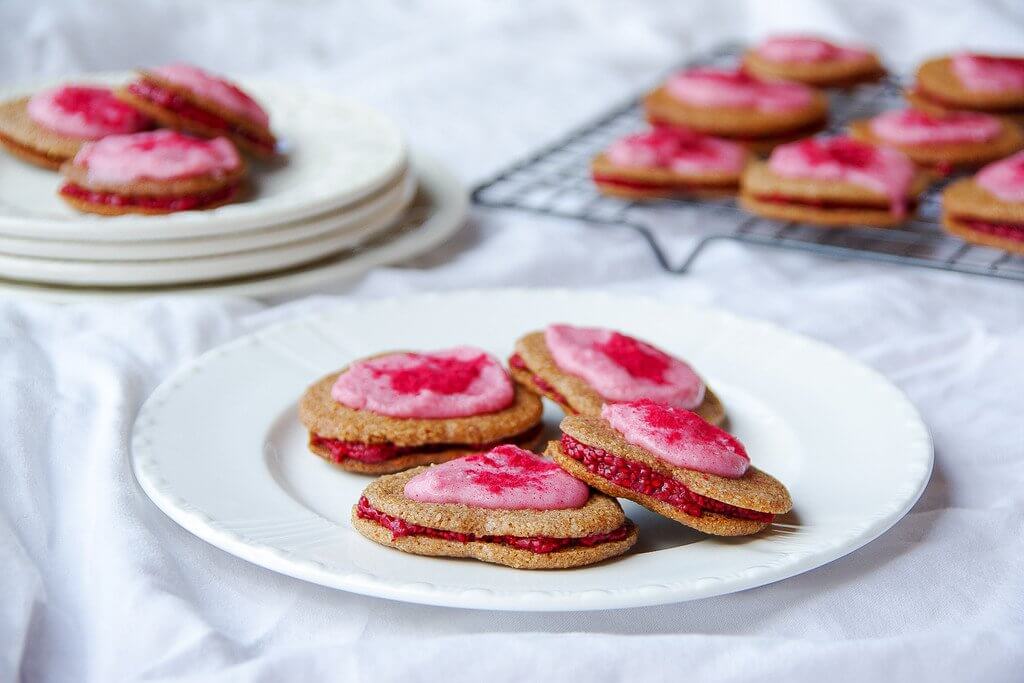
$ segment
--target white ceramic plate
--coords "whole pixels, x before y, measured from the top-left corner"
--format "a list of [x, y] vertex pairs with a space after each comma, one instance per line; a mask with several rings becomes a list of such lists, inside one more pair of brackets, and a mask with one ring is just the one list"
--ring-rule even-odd
[[294, 222], [236, 234], [166, 240], [119, 241], [87, 241], [56, 239], [40, 239], [0, 236], [0, 255], [78, 261], [162, 261], [236, 253], [286, 244], [321, 236], [336, 235], [363, 227], [385, 212], [404, 209], [413, 198], [418, 184], [412, 172], [406, 172], [393, 184], [342, 210], [313, 216]]
[[[394, 181], [406, 166], [406, 147], [401, 133], [389, 119], [364, 106], [340, 100], [323, 93], [281, 84], [250, 82], [244, 84], [266, 107], [287, 155], [283, 164], [251, 164], [251, 195], [243, 201], [208, 211], [181, 212], [164, 216], [130, 216], [106, 217], [77, 213], [56, 195], [61, 180], [58, 174], [31, 166], [0, 150], [0, 235], [55, 239], [122, 240], [165, 239], [233, 233], [290, 221], [340, 208]], [[62, 81], [119, 83], [132, 76], [128, 74], [75, 77]], [[55, 83], [42, 83], [29, 88], [0, 89], [0, 99], [18, 96]]]
[[[845, 555], [883, 533], [910, 509], [928, 481], [933, 457], [929, 433], [905, 396], [878, 374], [828, 346], [770, 325], [683, 304], [560, 290], [492, 290], [345, 303], [325, 314], [279, 325], [215, 349], [180, 370], [153, 393], [140, 412], [133, 431], [132, 466], [143, 489], [164, 512], [194, 534], [231, 553], [278, 572], [344, 590], [412, 602], [472, 608], [527, 610], [584, 610], [652, 605], [729, 593], [790, 577]], [[360, 356], [395, 348], [438, 348], [462, 343], [480, 345], [503, 358], [519, 335], [553, 321], [608, 325], [634, 333], [691, 360], [725, 401], [733, 431], [744, 441], [755, 464], [780, 478], [790, 489], [796, 508], [758, 536], [742, 539], [711, 539], [629, 503], [624, 506], [641, 529], [639, 544], [627, 555], [596, 566], [574, 570], [527, 572], [466, 560], [418, 557], [376, 545], [353, 532], [347, 518], [368, 478], [344, 472], [307, 452], [296, 414], [296, 400], [310, 382]], [[260, 369], [259, 391], [252, 391], [252, 369]], [[558, 412], [549, 408], [548, 425], [557, 425]]]
[[324, 259], [284, 271], [217, 282], [170, 286], [118, 288], [104, 287], [78, 287], [37, 284], [0, 279], [0, 295], [15, 296], [58, 302], [102, 300], [118, 300], [163, 294], [271, 297], [321, 290], [362, 275], [374, 267], [401, 262], [437, 247], [457, 233], [464, 224], [468, 208], [468, 195], [461, 183], [439, 161], [417, 154], [413, 160], [412, 170], [419, 183], [419, 189], [411, 204], [390, 229], [353, 249], [349, 249]]

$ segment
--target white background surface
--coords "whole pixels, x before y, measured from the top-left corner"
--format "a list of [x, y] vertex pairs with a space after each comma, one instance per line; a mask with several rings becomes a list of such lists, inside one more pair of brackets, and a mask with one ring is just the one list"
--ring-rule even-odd
[[[776, 322], [839, 346], [886, 374], [911, 396], [933, 431], [938, 456], [932, 482], [909, 517], [871, 545], [821, 570], [755, 591], [661, 608], [578, 614], [504, 614], [415, 607], [316, 588], [248, 565], [204, 544], [172, 524], [141, 495], [128, 469], [127, 438], [135, 411], [154, 386], [179, 363], [237, 334], [332, 302], [324, 296], [272, 307], [244, 300], [150, 300], [127, 305], [66, 307], [0, 300], [0, 680], [89, 681], [154, 680], [652, 680], [1020, 680], [1024, 655], [1024, 290], [1019, 284], [881, 265], [835, 262], [732, 245], [715, 246], [684, 279], [661, 276], [645, 246], [633, 234], [511, 213], [476, 211], [472, 224], [451, 246], [404, 269], [381, 269], [343, 292], [357, 297], [469, 286], [552, 284], [645, 292], [663, 299], [700, 302]], [[1007, 50], [1024, 44], [1024, 17], [1019, 3], [914, 2], [668, 3], [528, 3], [382, 2], [360, 6], [319, 2], [229, 1], [45, 3], [0, 0], [0, 81], [7, 83], [82, 70], [114, 69], [185, 58], [225, 71], [323, 85], [374, 104], [399, 119], [414, 143], [446, 159], [471, 183], [604, 107], [690, 50], [725, 36], [752, 36], [777, 28], [812, 27], [876, 43], [897, 67], [941, 50], [968, 46]], [[252, 391], [259, 391], [259, 368], [253, 368]]]

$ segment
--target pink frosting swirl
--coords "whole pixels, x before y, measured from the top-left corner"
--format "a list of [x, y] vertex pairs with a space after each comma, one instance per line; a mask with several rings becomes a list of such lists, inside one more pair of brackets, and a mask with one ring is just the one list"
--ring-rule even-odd
[[1003, 92], [1024, 90], [1024, 58], [1014, 57], [1002, 57], [960, 52], [952, 57], [952, 69], [957, 78], [966, 89], [973, 91], [998, 93]]
[[982, 168], [975, 177], [975, 182], [981, 187], [1001, 200], [1015, 203], [1024, 201], [1024, 150], [1007, 158], [990, 164]]
[[524, 509], [543, 510], [578, 508], [586, 503], [590, 495], [588, 486], [552, 463], [513, 445], [498, 446], [487, 453], [478, 453], [437, 465], [415, 476], [406, 483], [404, 493], [406, 497], [419, 502], [450, 504], [461, 504], [476, 508], [514, 510]]
[[212, 101], [229, 111], [246, 118], [264, 127], [269, 126], [269, 116], [258, 103], [234, 84], [192, 65], [177, 63], [151, 69], [152, 73], [169, 82], [192, 91], [199, 96]]
[[769, 61], [784, 63], [813, 63], [851, 61], [867, 58], [871, 54], [868, 50], [858, 47], [837, 45], [828, 41], [809, 36], [791, 35], [793, 36], [779, 36], [768, 38], [756, 48], [756, 54]]
[[811, 138], [775, 147], [769, 159], [769, 167], [776, 174], [785, 177], [848, 182], [887, 196], [894, 214], [905, 215], [907, 197], [915, 175], [915, 166], [906, 155], [894, 149], [872, 145], [843, 136], [828, 138]]
[[111, 136], [83, 145], [72, 163], [87, 169], [89, 181], [101, 183], [126, 183], [141, 180], [171, 180], [202, 176], [223, 176], [237, 170], [242, 162], [233, 143], [224, 138], [202, 140], [170, 130], [160, 130], [149, 132]]
[[618, 166], [648, 168], [666, 168], [682, 174], [716, 171], [739, 173], [743, 168], [747, 158], [745, 149], [737, 143], [695, 133], [686, 129], [669, 126], [656, 126], [653, 130], [624, 137], [611, 145], [607, 153], [610, 161]]
[[27, 114], [38, 125], [63, 135], [88, 140], [95, 140], [110, 135], [134, 133], [150, 126], [149, 120], [135, 109], [117, 99], [110, 88], [89, 86], [63, 86], [38, 93], [31, 97], [27, 105]]
[[728, 433], [709, 423], [690, 411], [650, 401], [645, 400], [627, 403], [611, 404], [602, 407], [601, 415], [628, 442], [644, 449], [661, 459], [675, 466], [725, 477], [736, 478], [743, 476], [750, 464], [749, 458], [742, 444]]
[[704, 381], [687, 364], [642, 341], [609, 329], [576, 327], [557, 323], [545, 329], [545, 342], [555, 362], [561, 370], [582, 379], [607, 401], [626, 401], [648, 398], [687, 408], [695, 408], [702, 403], [705, 393]]
[[332, 389], [332, 398], [345, 406], [394, 417], [431, 419], [469, 416], [499, 411], [509, 406], [514, 401], [514, 389], [508, 373], [496, 359], [479, 349], [471, 347], [456, 347], [451, 349], [428, 353], [395, 353], [355, 363], [338, 377]]
[[886, 112], [873, 118], [870, 123], [871, 130], [876, 136], [890, 143], [906, 145], [967, 143], [985, 142], [998, 136], [1002, 130], [1002, 124], [998, 118], [986, 114], [970, 112], [952, 112], [948, 114], [934, 114], [913, 109]]
[[693, 105], [718, 108], [754, 109], [766, 112], [783, 112], [799, 109], [810, 105], [813, 100], [813, 90], [798, 83], [760, 81], [742, 70], [732, 70], [708, 68], [695, 68], [674, 74], [666, 84], [667, 91], [675, 98]]

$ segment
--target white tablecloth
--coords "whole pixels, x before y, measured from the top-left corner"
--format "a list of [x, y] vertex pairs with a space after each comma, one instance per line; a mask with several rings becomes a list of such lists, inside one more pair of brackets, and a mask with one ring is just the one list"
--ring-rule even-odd
[[[127, 441], [134, 415], [150, 391], [179, 364], [244, 331], [332, 304], [327, 295], [270, 305], [238, 299], [153, 299], [130, 304], [55, 306], [8, 299], [0, 302], [0, 681], [277, 680], [652, 680], [1023, 680], [1024, 673], [1024, 289], [1020, 284], [882, 265], [838, 262], [729, 244], [713, 248], [686, 278], [664, 276], [633, 233], [506, 212], [476, 210], [469, 228], [447, 247], [407, 267], [382, 269], [337, 293], [358, 297], [436, 289], [514, 285], [558, 285], [640, 292], [671, 301], [694, 301], [773, 321], [834, 344], [882, 371], [910, 395], [933, 430], [938, 456], [932, 481], [914, 510], [891, 531], [858, 552], [810, 573], [767, 587], [696, 603], [599, 613], [513, 614], [429, 608], [355, 596], [288, 579], [229, 556], [192, 537], [165, 517], [141, 494], [129, 470]], [[186, 58], [232, 73], [257, 74], [319, 84], [372, 103], [399, 119], [415, 144], [447, 160], [471, 183], [627, 93], [685, 53], [727, 36], [747, 37], [780, 28], [816, 28], [876, 43], [900, 67], [936, 51], [969, 46], [1008, 50], [1024, 46], [1024, 7], [1007, 2], [963, 3], [820, 2], [616, 3], [423, 3], [229, 2], [44, 3], [0, 1], [0, 82]], [[683, 225], [672, 246], [687, 243]]]

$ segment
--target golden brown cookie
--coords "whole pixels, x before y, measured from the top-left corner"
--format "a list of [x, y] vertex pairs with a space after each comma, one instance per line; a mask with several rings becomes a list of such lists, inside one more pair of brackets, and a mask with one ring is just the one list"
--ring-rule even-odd
[[115, 91], [118, 97], [144, 113], [165, 127], [183, 131], [209, 138], [226, 136], [246, 153], [262, 158], [273, 158], [277, 153], [277, 140], [269, 127], [229, 109], [215, 101], [149, 70], [139, 70], [139, 79]]
[[[881, 138], [872, 130], [871, 119], [862, 119], [851, 122], [849, 126], [851, 137], [873, 144], [883, 144], [897, 148], [909, 157], [917, 164], [942, 176], [955, 169], [973, 168], [1009, 155], [1024, 147], [1024, 133], [1019, 126], [1007, 119], [1000, 119], [1001, 129], [998, 136], [981, 142], [960, 142], [936, 144], [901, 144]], [[941, 112], [939, 117], [950, 112]]]
[[1024, 255], [1024, 203], [1003, 201], [978, 185], [973, 178], [965, 178], [950, 184], [942, 193], [942, 222], [947, 231], [967, 241]]
[[533, 447], [540, 433], [543, 407], [539, 398], [530, 392], [516, 386], [512, 403], [502, 410], [464, 417], [438, 418], [400, 418], [348, 407], [333, 399], [331, 391], [339, 375], [346, 371], [347, 367], [318, 380], [308, 388], [299, 403], [299, 419], [310, 432], [310, 451], [348, 471], [370, 474], [389, 473], [428, 463], [439, 463], [489, 448], [500, 443], [512, 443], [525, 447]]
[[[599, 415], [602, 407], [607, 401], [582, 379], [562, 371], [556, 363], [547, 346], [543, 332], [535, 331], [525, 335], [515, 343], [515, 352], [509, 363], [511, 373], [516, 382], [538, 395], [545, 396], [557, 404], [568, 414]], [[721, 425], [727, 420], [724, 406], [710, 388], [706, 387], [703, 402], [693, 411], [712, 424]]]
[[419, 467], [396, 474], [382, 476], [367, 486], [358, 504], [353, 507], [351, 522], [358, 532], [374, 542], [413, 554], [444, 557], [470, 558], [520, 569], [560, 569], [589, 565], [624, 553], [637, 541], [638, 530], [625, 516], [616, 500], [593, 491], [582, 507], [546, 510], [481, 508], [459, 503], [435, 503], [412, 500], [405, 495], [405, 487], [409, 480], [431, 468]]
[[969, 90], [960, 81], [953, 70], [951, 57], [946, 56], [929, 60], [920, 65], [916, 73], [914, 84], [905, 93], [907, 100], [916, 108], [937, 112], [962, 110], [982, 112], [1010, 117], [1019, 123], [1024, 124], [1024, 91], [1009, 91], [993, 92]]
[[810, 105], [796, 110], [780, 112], [766, 112], [754, 109], [740, 108], [702, 107], [689, 104], [672, 96], [665, 88], [661, 87], [649, 94], [644, 101], [647, 118], [652, 123], [686, 127], [705, 134], [736, 140], [746, 145], [755, 152], [764, 152], [779, 144], [810, 135], [824, 127], [827, 118], [828, 106], [827, 98], [821, 93], [815, 92]]
[[592, 161], [591, 170], [595, 184], [602, 193], [626, 199], [670, 198], [683, 196], [713, 198], [734, 195], [738, 189], [741, 172], [712, 171], [700, 173], [682, 174], [666, 168], [623, 167], [612, 163], [603, 152]]
[[760, 78], [793, 81], [820, 88], [848, 88], [860, 84], [878, 81], [886, 75], [886, 71], [875, 53], [868, 53], [856, 58], [810, 62], [783, 62], [766, 59], [755, 48], [744, 53], [743, 64], [745, 69]]
[[577, 415], [565, 417], [560, 425], [564, 435], [561, 442], [550, 442], [546, 453], [571, 474], [608, 495], [629, 499], [660, 514], [705, 533], [727, 536], [754, 534], [769, 525], [774, 515], [786, 513], [793, 508], [787, 489], [773, 477], [752, 466], [740, 478], [729, 478], [674, 466], [640, 447], [628, 442], [601, 417]]
[[931, 183], [930, 175], [920, 171], [913, 180], [907, 201], [907, 214], [900, 215], [892, 211], [890, 197], [848, 182], [786, 177], [774, 173], [766, 162], [754, 162], [747, 167], [742, 180], [739, 200], [740, 206], [754, 214], [778, 220], [810, 223], [822, 226], [862, 226], [889, 227], [899, 225], [913, 216], [917, 198]]

